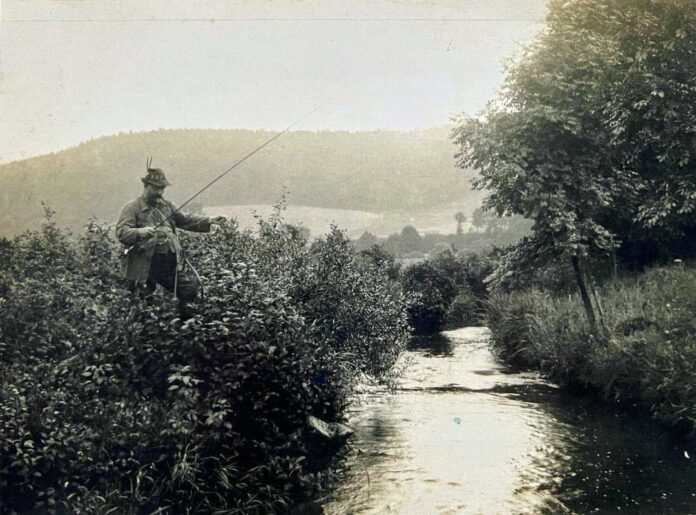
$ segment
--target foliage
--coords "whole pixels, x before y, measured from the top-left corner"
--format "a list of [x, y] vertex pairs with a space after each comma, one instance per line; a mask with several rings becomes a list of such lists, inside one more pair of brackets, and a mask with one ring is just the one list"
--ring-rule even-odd
[[191, 318], [182, 321], [168, 295], [145, 302], [130, 298], [117, 274], [118, 253], [105, 228], [92, 223], [78, 242], [49, 222], [38, 232], [26, 233], [0, 246], [4, 258], [0, 265], [0, 493], [5, 508], [22, 512], [41, 510], [80, 512], [263, 512], [274, 511], [322, 486], [309, 446], [311, 442], [307, 415], [340, 420], [356, 380], [363, 374], [381, 382], [393, 379], [392, 366], [406, 341], [405, 300], [383, 269], [353, 254], [347, 238], [337, 230], [309, 247], [299, 233], [286, 230], [279, 215], [265, 224], [261, 236], [240, 232], [232, 225], [187, 245], [191, 260], [205, 279], [206, 293]]
[[533, 290], [526, 291], [514, 291], [509, 293], [493, 292], [485, 304], [486, 310], [486, 326], [490, 329], [493, 349], [508, 362], [514, 364], [528, 365], [537, 364], [532, 358], [530, 347], [531, 343], [530, 324], [527, 318], [530, 310], [530, 302], [534, 302], [541, 293]]
[[[609, 252], [617, 247], [652, 242], [665, 249], [692, 230], [696, 196], [693, 112], [696, 99], [696, 60], [696, 14], [689, 2], [678, 0], [580, 0], [572, 2], [552, 0], [546, 29], [511, 69], [500, 95], [478, 118], [462, 117], [453, 137], [460, 147], [459, 166], [480, 171], [476, 186], [491, 190], [485, 206], [499, 213], [516, 213], [533, 219], [532, 236], [507, 261], [508, 270], [514, 271], [530, 259], [550, 261], [561, 255], [583, 256], [592, 252]], [[653, 260], [665, 255], [665, 250], [641, 257]]]
[[445, 317], [445, 324], [449, 327], [455, 327], [476, 326], [481, 325], [482, 306], [481, 301], [471, 290], [465, 287], [459, 291], [448, 307]]
[[[420, 252], [425, 255], [432, 257], [445, 250], [451, 250], [472, 253], [484, 253], [496, 247], [506, 247], [517, 242], [529, 233], [530, 222], [520, 216], [498, 217], [487, 213], [482, 215], [482, 231], [462, 232], [460, 223], [456, 234], [425, 233], [421, 236], [413, 226], [405, 226], [400, 233], [393, 233], [386, 238], [378, 237], [366, 231], [353, 242], [356, 250], [360, 252], [376, 245], [381, 246], [386, 252], [399, 257], [414, 256], [421, 256], [413, 252]], [[456, 214], [464, 216], [461, 212]]]
[[460, 236], [463, 232], [462, 225], [467, 219], [466, 215], [462, 212], [460, 211], [455, 214], [455, 220], [457, 221], [457, 225], [456, 234]]
[[386, 379], [395, 364], [408, 333], [408, 327], [404, 309], [405, 301], [398, 284], [391, 279], [393, 265], [388, 262], [371, 262], [359, 259], [352, 251], [350, 240], [334, 226], [332, 232], [312, 245], [306, 262], [293, 267], [293, 280], [292, 297], [301, 307], [302, 314], [317, 330], [315, 335], [321, 346], [330, 352], [326, 359], [336, 360], [353, 368], [353, 373], [365, 374], [379, 380]]
[[402, 230], [400, 234], [401, 246], [401, 253], [420, 252], [422, 249], [422, 239], [416, 228], [411, 225], [407, 225]]
[[473, 227], [478, 231], [479, 231], [486, 226], [486, 214], [482, 207], [477, 207], [472, 214], [472, 220], [471, 222]]
[[443, 252], [436, 256], [432, 260], [433, 264], [438, 268], [444, 271], [451, 276], [458, 288], [470, 291], [478, 298], [482, 298], [487, 295], [488, 289], [486, 283], [486, 279], [493, 269], [496, 253], [463, 253], [455, 254], [451, 252]]
[[400, 269], [401, 269], [400, 265], [395, 259], [394, 255], [384, 250], [383, 246], [374, 245], [373, 246], [360, 252], [360, 256], [370, 264], [379, 268], [384, 268], [389, 278], [395, 280], [399, 278]]
[[577, 296], [553, 295], [536, 290], [518, 291], [507, 294], [495, 293], [487, 304], [487, 322], [492, 332], [492, 347], [509, 361], [538, 367], [548, 377], [565, 384], [581, 385], [601, 392], [606, 398], [639, 403], [651, 411], [659, 420], [692, 432], [696, 431], [696, 378], [691, 367], [696, 355], [696, 322], [692, 314], [696, 306], [696, 269], [674, 266], [666, 268], [655, 268], [640, 276], [625, 278], [605, 285], [601, 290], [603, 305], [610, 334], [608, 343], [601, 342], [590, 333], [582, 317], [582, 306]]
[[484, 279], [491, 272], [493, 265], [490, 256], [474, 254], [464, 254], [456, 255], [450, 251], [446, 250], [423, 262], [407, 267], [402, 271], [401, 280], [404, 290], [412, 299], [408, 309], [410, 322], [417, 334], [437, 332], [446, 324], [450, 326], [475, 325], [480, 323], [483, 310], [482, 303], [488, 293]]
[[400, 234], [394, 233], [389, 235], [382, 245], [385, 251], [393, 255], [398, 256], [403, 253], [403, 247]]
[[409, 321], [417, 334], [430, 333], [439, 331], [443, 324], [445, 316], [450, 304], [457, 294], [456, 284], [446, 272], [435, 267], [432, 262], [427, 261], [408, 267], [403, 271], [402, 280], [404, 291], [411, 295], [413, 299], [409, 307]]
[[372, 247], [378, 243], [378, 237], [369, 232], [365, 231], [358, 239], [354, 241], [354, 244], [356, 251], [361, 252], [368, 249]]

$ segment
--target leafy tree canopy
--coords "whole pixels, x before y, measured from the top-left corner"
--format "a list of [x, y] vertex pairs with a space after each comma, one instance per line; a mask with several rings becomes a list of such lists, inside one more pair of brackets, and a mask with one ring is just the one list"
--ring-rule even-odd
[[533, 235], [520, 246], [519, 258], [526, 260], [566, 253], [580, 255], [591, 249], [606, 251], [636, 239], [658, 241], [665, 246], [683, 235], [693, 224], [696, 194], [696, 149], [694, 107], [696, 103], [696, 14], [692, 2], [680, 0], [551, 0], [546, 29], [510, 69], [503, 90], [478, 118], [461, 117], [453, 135], [461, 150], [457, 155], [459, 167], [474, 167], [481, 173], [474, 185], [491, 191], [484, 206], [501, 214], [520, 214], [533, 220]]

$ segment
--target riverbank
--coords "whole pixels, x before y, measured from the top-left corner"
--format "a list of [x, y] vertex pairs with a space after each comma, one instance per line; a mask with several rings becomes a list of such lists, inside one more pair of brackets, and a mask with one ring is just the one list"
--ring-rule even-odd
[[608, 341], [595, 337], [590, 332], [579, 296], [575, 294], [560, 296], [537, 290], [492, 295], [487, 307], [488, 324], [492, 333], [492, 347], [507, 362], [534, 368], [553, 381], [568, 386], [578, 386], [597, 391], [606, 399], [634, 403], [647, 409], [660, 422], [692, 435], [696, 432], [696, 372], [692, 366], [696, 359], [696, 271], [693, 267], [674, 266], [651, 269], [640, 276], [613, 281], [602, 286], [598, 291], [603, 307], [609, 335]]

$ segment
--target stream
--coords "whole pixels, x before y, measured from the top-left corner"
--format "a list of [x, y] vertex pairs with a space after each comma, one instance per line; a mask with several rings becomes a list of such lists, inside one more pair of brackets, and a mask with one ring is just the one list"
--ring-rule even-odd
[[494, 358], [488, 347], [488, 329], [473, 326], [446, 332], [415, 342], [404, 358], [411, 362], [397, 392], [390, 393], [375, 387], [365, 387], [349, 415], [349, 423], [355, 430], [343, 480], [316, 505], [320, 514], [373, 514], [614, 513], [696, 513], [696, 447], [678, 439], [645, 416], [584, 397], [571, 395], [540, 378], [537, 374], [512, 372]]

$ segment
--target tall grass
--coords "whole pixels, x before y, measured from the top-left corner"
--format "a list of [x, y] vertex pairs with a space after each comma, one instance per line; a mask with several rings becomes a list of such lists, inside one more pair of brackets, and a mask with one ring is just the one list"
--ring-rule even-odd
[[657, 268], [637, 277], [623, 279], [606, 284], [599, 290], [610, 335], [608, 340], [595, 337], [589, 329], [580, 299], [577, 295], [558, 296], [537, 290], [492, 295], [487, 304], [487, 320], [492, 333], [493, 348], [509, 362], [535, 367], [552, 380], [569, 385], [580, 385], [598, 390], [607, 398], [637, 402], [646, 407], [661, 421], [687, 430], [692, 433], [696, 432], [696, 372], [693, 368], [696, 358], [696, 270], [674, 266], [667, 268]]

